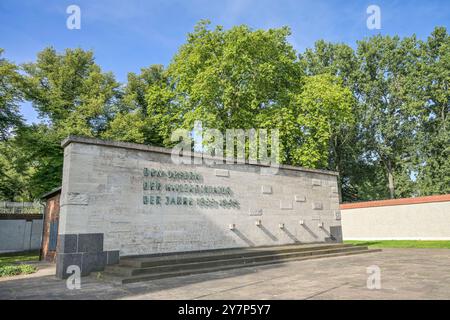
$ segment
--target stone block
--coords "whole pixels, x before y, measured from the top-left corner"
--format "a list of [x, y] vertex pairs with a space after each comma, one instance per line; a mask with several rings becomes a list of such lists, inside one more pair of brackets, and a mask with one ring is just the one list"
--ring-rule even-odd
[[76, 234], [61, 234], [58, 236], [57, 251], [59, 253], [76, 253], [77, 251], [78, 237]]
[[103, 250], [103, 239], [104, 237], [103, 233], [91, 233], [87, 234], [79, 234], [78, 237], [78, 252], [96, 253], [104, 251]]
[[292, 210], [293, 208], [293, 206], [292, 201], [282, 200], [280, 200], [280, 209], [283, 210]]
[[67, 205], [88, 205], [89, 201], [89, 195], [80, 193], [69, 192], [64, 200], [64, 204]]
[[67, 279], [71, 274], [67, 274], [67, 268], [70, 266], [74, 265], [79, 267], [81, 272], [82, 268], [82, 254], [80, 253], [58, 253], [56, 256], [56, 277], [60, 278], [61, 279]]
[[340, 226], [331, 226], [330, 228], [330, 232], [332, 240], [339, 243], [343, 241], [342, 231], [342, 227]]
[[323, 210], [323, 206], [322, 202], [313, 202], [312, 207], [313, 210]]
[[250, 208], [249, 211], [249, 215], [252, 216], [262, 216], [263, 214], [263, 209], [258, 209]]
[[298, 202], [306, 202], [306, 196], [302, 195], [295, 195], [295, 201]]
[[107, 251], [107, 260], [106, 264], [108, 265], [111, 265], [118, 264], [120, 260], [120, 252], [119, 250], [116, 250], [112, 251]]
[[273, 193], [272, 186], [264, 185], [261, 188], [262, 195], [263, 194], [271, 194]]
[[107, 263], [107, 252], [84, 252], [86, 253], [82, 253], [82, 263], [81, 274], [82, 276], [86, 276], [90, 274], [92, 272], [96, 272], [103, 271]]

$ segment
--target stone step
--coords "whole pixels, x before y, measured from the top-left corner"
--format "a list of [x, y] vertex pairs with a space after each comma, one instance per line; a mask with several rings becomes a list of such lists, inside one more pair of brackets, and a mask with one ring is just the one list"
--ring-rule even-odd
[[123, 284], [140, 282], [174, 277], [206, 273], [242, 268], [254, 267], [296, 261], [315, 259], [336, 257], [345, 256], [368, 253], [380, 252], [380, 249], [369, 249], [367, 250], [357, 250], [340, 252], [336, 253], [315, 255], [304, 256], [285, 259], [277, 260], [268, 260], [261, 262], [257, 262], [249, 264], [222, 265], [213, 267], [185, 270], [179, 270], [175, 271], [158, 273], [154, 274], [138, 275], [121, 278], [119, 282]]
[[197, 262], [229, 259], [247, 257], [265, 255], [272, 255], [282, 253], [308, 251], [337, 248], [343, 248], [354, 247], [350, 244], [310, 244], [306, 245], [290, 245], [282, 246], [260, 247], [233, 249], [216, 250], [201, 252], [190, 252], [178, 253], [156, 256], [149, 256], [127, 257], [120, 259], [120, 266], [125, 266], [139, 268], [146, 268], [154, 266], [158, 266], [179, 264], [183, 264], [193, 262]]
[[143, 267], [139, 268], [127, 266], [114, 266], [106, 268], [108, 273], [120, 276], [131, 276], [147, 274], [155, 274], [183, 270], [188, 270], [210, 268], [225, 265], [250, 264], [274, 260], [283, 260], [298, 257], [306, 257], [316, 255], [334, 254], [335, 253], [355, 251], [367, 250], [367, 247], [353, 246], [336, 247], [338, 246], [330, 247], [326, 248], [315, 249], [291, 251], [271, 251], [273, 252], [262, 251], [257, 255], [232, 256], [228, 255], [220, 258], [216, 257], [210, 260], [194, 261], [185, 262], [176, 261], [179, 263], [153, 266], [149, 267]]

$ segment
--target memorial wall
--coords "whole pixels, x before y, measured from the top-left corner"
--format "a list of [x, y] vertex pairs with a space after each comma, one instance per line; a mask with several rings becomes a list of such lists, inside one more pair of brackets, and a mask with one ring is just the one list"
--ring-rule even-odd
[[275, 175], [266, 173], [263, 166], [252, 164], [177, 165], [172, 161], [170, 149], [133, 144], [75, 137], [70, 137], [63, 142], [64, 152], [64, 168], [61, 201], [57, 266], [57, 275], [63, 278], [66, 267], [73, 264], [81, 266], [83, 274], [102, 270], [104, 266], [117, 263], [120, 256], [139, 255], [255, 246], [269, 246], [299, 243], [342, 242], [337, 181], [337, 173], [286, 166], [281, 166]]

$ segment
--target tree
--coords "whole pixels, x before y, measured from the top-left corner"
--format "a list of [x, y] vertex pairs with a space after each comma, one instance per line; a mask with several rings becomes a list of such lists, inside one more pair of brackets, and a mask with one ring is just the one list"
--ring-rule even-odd
[[[92, 52], [79, 49], [68, 49], [62, 54], [58, 54], [53, 48], [47, 48], [38, 54], [37, 61], [23, 66], [25, 73], [21, 89], [25, 98], [29, 100], [42, 118], [47, 121], [38, 125], [22, 126], [10, 141], [8, 152], [14, 152], [18, 155], [8, 154], [10, 172], [16, 172], [27, 181], [25, 194], [28, 200], [36, 199], [44, 193], [60, 185], [62, 176], [63, 152], [60, 144], [62, 140], [71, 134], [95, 137], [99, 137], [115, 114], [118, 108], [117, 100], [120, 96], [119, 85], [110, 73], [102, 73], [100, 67], [95, 64]], [[15, 197], [14, 185], [10, 185], [4, 193]]]
[[[0, 197], [7, 199], [32, 199], [60, 184], [63, 159], [59, 141], [72, 134], [171, 147], [171, 133], [178, 128], [192, 129], [195, 120], [202, 120], [204, 128], [227, 129], [279, 129], [281, 163], [334, 170], [340, 172], [340, 185], [344, 201], [364, 200], [450, 192], [450, 141], [449, 122], [450, 38], [445, 28], [436, 28], [426, 41], [420, 41], [414, 36], [402, 38], [378, 35], [358, 42], [356, 50], [345, 44], [332, 44], [321, 40], [299, 56], [288, 41], [289, 28], [254, 30], [246, 26], [237, 26], [225, 31], [221, 26], [210, 28], [208, 21], [202, 21], [194, 29], [166, 69], [158, 64], [142, 69], [139, 74], [129, 73], [127, 83], [121, 87], [110, 73], [104, 73], [96, 63], [92, 52], [69, 48], [62, 54], [49, 47], [38, 54], [36, 62], [24, 65], [21, 73], [15, 65], [0, 58]], [[44, 121], [38, 125], [27, 126], [22, 123], [17, 104], [25, 99], [30, 100]]]
[[[339, 168], [344, 200], [369, 200], [388, 197], [429, 194], [433, 189], [437, 192], [443, 192], [448, 183], [448, 168], [445, 167], [448, 162], [448, 130], [442, 129], [443, 119], [448, 119], [448, 78], [447, 47], [448, 37], [444, 28], [437, 28], [426, 43], [418, 40], [414, 36], [405, 38], [376, 36], [359, 42], [356, 52], [345, 44], [334, 44], [318, 41], [313, 49], [307, 49], [301, 57], [307, 75], [330, 73], [339, 77], [352, 92], [357, 102], [352, 109], [356, 119], [355, 126], [346, 132], [347, 143], [341, 146], [331, 162], [340, 163]], [[441, 132], [440, 138], [433, 133]]]
[[[120, 110], [110, 122], [107, 129], [101, 136], [105, 138], [121, 141], [134, 142], [160, 146], [164, 145], [164, 136], [163, 132], [164, 124], [168, 121], [161, 121], [161, 117], [164, 115], [168, 116], [167, 106], [169, 102], [162, 95], [167, 84], [167, 78], [163, 66], [159, 65], [153, 65], [147, 68], [142, 68], [140, 74], [128, 73], [128, 81], [124, 89], [124, 93], [120, 105]], [[151, 95], [149, 99], [148, 94]]]
[[20, 114], [18, 105], [22, 98], [20, 87], [22, 79], [17, 70], [17, 66], [16, 66], [5, 59], [1, 57], [3, 51], [0, 47], [0, 141], [6, 140], [11, 134], [13, 130], [22, 124], [22, 118]]
[[383, 166], [386, 173], [389, 194], [391, 198], [401, 195], [396, 192], [396, 173], [401, 167], [406, 168], [405, 164], [410, 158], [409, 150], [414, 143], [417, 118], [416, 106], [410, 104], [407, 97], [409, 78], [408, 71], [416, 66], [417, 50], [418, 45], [415, 37], [407, 38], [401, 40], [397, 37], [381, 36], [376, 36], [366, 40], [358, 42], [358, 49], [357, 53], [359, 61], [357, 94], [360, 102], [361, 110], [362, 139], [368, 150], [366, 156], [369, 161], [379, 161]]
[[22, 175], [19, 169], [21, 153], [11, 142], [18, 129], [23, 126], [23, 121], [19, 111], [19, 104], [22, 100], [22, 91], [21, 93], [22, 78], [18, 72], [18, 67], [1, 57], [4, 50], [0, 49], [0, 199], [13, 201], [27, 198], [26, 189], [26, 175]]
[[149, 108], [153, 113], [152, 117], [157, 120], [163, 135], [164, 144], [170, 146], [170, 133], [177, 128], [192, 129], [195, 120], [201, 120], [204, 127], [214, 128], [223, 131], [234, 128], [245, 129], [264, 127], [271, 128], [284, 128], [283, 123], [269, 122], [271, 116], [280, 115], [290, 104], [292, 93], [300, 91], [303, 78], [302, 70], [295, 51], [286, 39], [290, 33], [288, 28], [264, 30], [253, 30], [246, 26], [237, 26], [225, 31], [220, 25], [211, 31], [208, 27], [209, 22], [203, 21], [196, 26], [194, 31], [188, 35], [187, 43], [182, 46], [166, 70], [167, 83], [152, 86], [148, 92], [147, 97]]
[[327, 168], [339, 171], [339, 162], [332, 163], [330, 159], [336, 159], [339, 146], [345, 139], [344, 132], [354, 125], [354, 120], [352, 112], [352, 107], [354, 103], [352, 93], [348, 88], [343, 87], [341, 80], [337, 77], [326, 74], [311, 76], [306, 78], [303, 90], [294, 101], [294, 109], [298, 109], [297, 122], [301, 129], [297, 150], [295, 151], [293, 156], [295, 164], [300, 164], [307, 167], [318, 168]]
[[246, 26], [234, 27], [227, 31], [219, 26], [209, 31], [207, 22], [202, 22], [196, 26], [194, 32], [188, 35], [188, 42], [181, 47], [168, 68], [168, 75], [175, 91], [177, 103], [183, 111], [182, 125], [190, 128], [195, 120], [203, 120], [204, 124], [218, 129], [233, 128], [248, 128], [256, 125], [256, 116], [261, 110], [289, 104], [289, 91], [299, 90], [302, 76], [300, 67], [294, 50], [286, 39], [290, 32], [288, 28], [264, 30], [252, 30]]
[[426, 42], [421, 43], [420, 50], [420, 58], [415, 69], [411, 71], [411, 88], [410, 93], [411, 99], [418, 104], [419, 116], [417, 135], [417, 143], [412, 153], [415, 164], [415, 171], [417, 175], [417, 188], [420, 195], [442, 194], [450, 193], [450, 143], [450, 95], [449, 91], [450, 75], [450, 37], [445, 28], [436, 28]]
[[67, 49], [64, 54], [59, 54], [52, 48], [47, 48], [38, 54], [37, 61], [23, 66], [27, 76], [26, 98], [31, 101], [41, 117], [49, 119], [52, 126], [59, 132], [61, 137], [73, 134], [88, 136], [97, 136], [105, 130], [108, 120], [113, 118], [119, 92], [119, 85], [111, 73], [102, 73], [100, 67], [94, 63], [93, 52], [80, 49]]
[[18, 201], [27, 200], [31, 198], [27, 188], [29, 184], [29, 176], [27, 171], [23, 166], [22, 155], [22, 151], [13, 143], [13, 139], [8, 139], [10, 140], [0, 142], [0, 199], [10, 201]]
[[62, 177], [63, 155], [63, 151], [61, 147], [61, 133], [45, 124], [34, 124], [29, 126], [22, 128], [12, 142], [20, 152], [20, 160], [17, 169], [22, 175], [27, 176], [27, 180], [28, 184], [26, 188], [30, 200], [37, 199], [42, 195], [47, 192], [61, 186]]
[[17, 132], [15, 136], [0, 144], [0, 185], [0, 198], [12, 201], [28, 201], [37, 199], [46, 192], [61, 185], [63, 154], [59, 140], [55, 138], [56, 132], [49, 128], [44, 124], [34, 124], [29, 126], [22, 126]]
[[140, 74], [130, 73], [128, 75], [128, 80], [124, 90], [123, 101], [126, 110], [131, 111], [137, 111], [141, 113], [144, 117], [148, 115], [148, 103], [146, 99], [146, 95], [148, 90], [152, 85], [163, 82], [165, 80], [164, 69], [163, 65], [152, 65], [147, 68], [142, 68]]
[[352, 116], [354, 120], [353, 125], [340, 126], [340, 133], [334, 136], [334, 145], [330, 148], [328, 164], [327, 168], [339, 172], [339, 184], [343, 201], [367, 200], [380, 198], [380, 190], [384, 190], [384, 186], [377, 186], [380, 180], [377, 172], [377, 167], [365, 160], [363, 156], [367, 149], [361, 138], [360, 111], [356, 90], [357, 86], [357, 78], [359, 67], [359, 62], [353, 49], [349, 46], [345, 44], [334, 44], [320, 40], [315, 43], [314, 48], [310, 49], [306, 49], [304, 53], [300, 54], [300, 58], [305, 72], [308, 76], [315, 76], [325, 74], [330, 74], [341, 79], [342, 85], [350, 90], [354, 98], [351, 107]]
[[139, 113], [135, 111], [131, 111], [127, 113], [118, 113], [115, 117], [109, 124], [108, 129], [102, 134], [102, 138], [118, 141], [141, 143], [141, 144], [145, 142], [145, 138], [144, 133], [145, 129], [145, 121], [143, 116]]
[[325, 42], [324, 40], [320, 40], [315, 43], [314, 48], [310, 49], [306, 49], [304, 53], [300, 54], [301, 62], [306, 74], [309, 75], [330, 74], [338, 77], [343, 81], [341, 82], [352, 90], [355, 89], [356, 71], [358, 69], [359, 63], [354, 50], [348, 45], [340, 43], [336, 44]]

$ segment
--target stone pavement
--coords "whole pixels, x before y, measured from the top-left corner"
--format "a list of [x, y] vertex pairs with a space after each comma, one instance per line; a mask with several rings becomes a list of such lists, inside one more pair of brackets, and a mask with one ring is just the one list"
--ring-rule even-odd
[[[439, 299], [450, 299], [450, 249], [384, 249], [383, 252], [350, 256], [293, 262], [259, 267], [238, 269], [205, 274], [180, 277], [126, 285], [119, 285], [94, 275], [82, 279], [81, 290], [68, 290], [64, 281], [54, 278], [54, 266], [42, 263], [38, 272], [34, 275], [0, 278], [0, 299], [258, 299]], [[366, 283], [369, 275], [366, 268], [374, 265], [381, 269], [381, 290], [369, 290]]]

